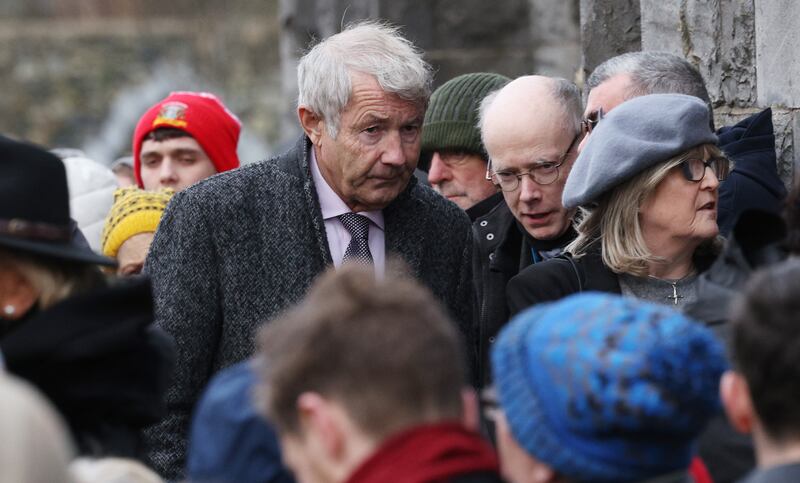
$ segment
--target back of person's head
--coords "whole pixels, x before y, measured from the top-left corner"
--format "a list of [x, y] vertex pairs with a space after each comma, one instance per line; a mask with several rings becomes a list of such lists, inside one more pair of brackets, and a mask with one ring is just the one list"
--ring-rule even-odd
[[800, 311], [800, 260], [792, 258], [785, 262], [765, 269], [754, 274], [748, 282], [743, 295], [732, 307], [732, 355], [736, 371], [744, 376], [755, 411], [765, 433], [772, 440], [778, 442], [789, 440], [800, 441], [800, 407], [796, 404], [800, 399], [800, 331], [798, 327], [798, 315]]
[[667, 307], [609, 294], [587, 293], [571, 296], [558, 302], [538, 305], [522, 313], [503, 329], [492, 352], [494, 379], [501, 410], [511, 434], [511, 443], [523, 451], [503, 452], [508, 440], [498, 431], [501, 461], [505, 474], [516, 482], [514, 469], [524, 465], [519, 455], [528, 455], [568, 481], [636, 481], [688, 469], [693, 453], [693, 440], [719, 408], [717, 387], [725, 365], [723, 347], [708, 329]]
[[398, 28], [381, 22], [363, 21], [348, 26], [341, 32], [324, 39], [308, 51], [300, 60], [297, 71], [299, 92], [298, 107], [303, 106], [322, 117], [331, 137], [336, 138], [341, 112], [349, 101], [351, 93], [351, 75], [356, 72], [373, 76], [384, 91], [425, 106], [430, 96], [432, 84], [432, 68], [423, 58], [422, 54], [411, 42], [402, 36]]
[[594, 69], [586, 82], [586, 90], [591, 90], [611, 78], [621, 74], [629, 74], [631, 82], [629, 89], [627, 99], [650, 94], [665, 93], [685, 94], [697, 97], [704, 101], [710, 108], [711, 102], [701, 74], [696, 67], [684, 59], [676, 55], [664, 52], [647, 52], [641, 51], [622, 54], [607, 60]]
[[377, 442], [394, 433], [418, 424], [460, 420], [462, 407], [461, 390], [466, 380], [461, 343], [455, 328], [431, 293], [406, 275], [388, 272], [384, 278], [377, 278], [372, 267], [344, 266], [321, 275], [301, 304], [281, 317], [267, 324], [260, 334], [261, 352], [264, 357], [264, 384], [266, 413], [280, 434], [301, 434], [302, 430], [297, 408], [298, 399], [304, 394], [313, 393], [340, 404], [360, 431]]
[[[100, 251], [100, 239], [104, 220], [113, 200], [113, 193], [117, 186], [117, 179], [109, 168], [83, 155], [69, 154], [61, 157], [66, 169], [70, 201], [70, 215], [77, 223], [80, 230], [84, 234], [92, 249], [96, 251]], [[56, 154], [65, 152], [62, 150], [54, 150]]]
[[154, 472], [136, 460], [126, 458], [109, 457], [100, 459], [80, 458], [71, 463], [70, 470], [75, 479], [75, 483], [163, 483], [162, 479]]
[[145, 191], [134, 187], [118, 188], [114, 193], [114, 202], [106, 218], [102, 234], [102, 251], [104, 255], [117, 259], [119, 264], [118, 273], [123, 276], [140, 272], [149, 247], [167, 205], [175, 192], [169, 188], [158, 191]]
[[0, 471], [3, 481], [18, 483], [68, 483], [73, 481], [68, 474], [68, 465], [73, 453], [72, 446], [63, 423], [60, 418], [50, 405], [33, 387], [4, 373], [0, 373], [0, 452]]

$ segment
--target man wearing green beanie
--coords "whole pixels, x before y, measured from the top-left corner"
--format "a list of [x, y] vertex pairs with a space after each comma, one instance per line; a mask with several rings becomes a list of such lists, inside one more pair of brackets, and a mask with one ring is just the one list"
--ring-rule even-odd
[[492, 73], [471, 73], [452, 78], [433, 92], [424, 120], [419, 168], [428, 172], [428, 180], [435, 190], [464, 209], [473, 221], [503, 200], [502, 196], [485, 176], [488, 157], [482, 142], [477, 122], [480, 103], [487, 94], [501, 88], [511, 80], [507, 77]]

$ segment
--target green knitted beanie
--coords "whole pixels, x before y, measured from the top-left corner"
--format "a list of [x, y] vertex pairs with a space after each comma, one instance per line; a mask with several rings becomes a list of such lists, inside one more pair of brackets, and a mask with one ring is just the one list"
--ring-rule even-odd
[[491, 73], [470, 73], [453, 78], [442, 85], [432, 94], [424, 119], [419, 168], [427, 171], [434, 151], [447, 150], [465, 151], [485, 156], [485, 149], [482, 143], [478, 126], [478, 110], [483, 99], [488, 93], [504, 86], [510, 79], [502, 75]]

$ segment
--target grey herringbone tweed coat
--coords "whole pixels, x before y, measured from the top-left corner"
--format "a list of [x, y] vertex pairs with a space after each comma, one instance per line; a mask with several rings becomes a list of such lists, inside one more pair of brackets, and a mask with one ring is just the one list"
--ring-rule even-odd
[[[165, 478], [179, 478], [182, 474], [190, 414], [209, 378], [220, 369], [249, 357], [253, 353], [255, 329], [302, 299], [316, 277], [332, 264], [321, 213], [308, 162], [309, 140], [304, 137], [287, 154], [214, 176], [176, 195], [163, 215], [145, 267], [152, 278], [158, 325], [170, 333], [177, 343], [177, 374], [167, 397], [169, 413], [166, 419], [147, 431], [151, 462]], [[386, 254], [402, 258], [421, 282], [447, 307], [469, 344], [473, 318], [470, 221], [460, 209], [412, 177], [408, 187], [384, 210]]]

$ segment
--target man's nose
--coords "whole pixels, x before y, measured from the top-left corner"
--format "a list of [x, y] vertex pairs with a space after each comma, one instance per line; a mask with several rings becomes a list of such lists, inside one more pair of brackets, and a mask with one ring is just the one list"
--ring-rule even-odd
[[431, 161], [428, 174], [428, 181], [433, 185], [439, 184], [451, 178], [451, 174], [449, 167], [444, 162], [439, 152], [434, 152]]
[[383, 153], [381, 157], [381, 163], [398, 166], [405, 164], [405, 158], [402, 140], [399, 133], [391, 131], [385, 136]]
[[174, 184], [177, 180], [177, 175], [174, 164], [171, 158], [165, 157], [162, 162], [160, 167], [159, 174], [159, 181], [163, 184]]
[[530, 174], [525, 174], [520, 181], [520, 185], [518, 189], [520, 190], [520, 200], [526, 202], [531, 202], [540, 201], [542, 198], [541, 186], [533, 180]]

